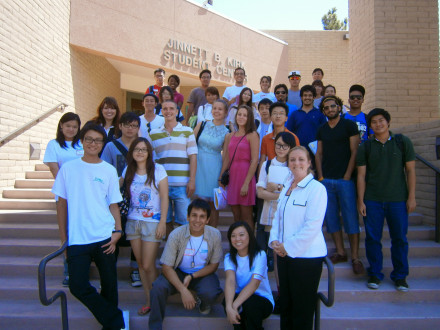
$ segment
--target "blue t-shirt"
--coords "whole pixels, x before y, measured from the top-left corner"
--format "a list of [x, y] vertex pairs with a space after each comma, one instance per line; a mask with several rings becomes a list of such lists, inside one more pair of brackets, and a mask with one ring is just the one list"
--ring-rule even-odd
[[291, 113], [292, 113], [300, 108], [292, 104], [288, 103], [286, 103], [289, 109], [288, 117], [289, 115], [290, 117]]
[[351, 115], [349, 111], [347, 113], [343, 115], [345, 119], [348, 119], [355, 122], [357, 125], [360, 137], [362, 143], [367, 140], [370, 134], [373, 134], [373, 130], [370, 128], [368, 128], [366, 117], [366, 115], [362, 112], [355, 116]]
[[302, 107], [302, 101], [300, 95], [300, 90], [296, 91], [293, 91], [289, 89], [288, 92], [288, 97], [287, 102], [295, 106], [299, 109]]
[[314, 108], [306, 113], [304, 110], [300, 109], [290, 114], [287, 121], [286, 125], [285, 125], [288, 130], [296, 134], [302, 146], [306, 146], [307, 147], [309, 143], [316, 140], [316, 134], [319, 127], [323, 124], [327, 122], [325, 116], [318, 109]]

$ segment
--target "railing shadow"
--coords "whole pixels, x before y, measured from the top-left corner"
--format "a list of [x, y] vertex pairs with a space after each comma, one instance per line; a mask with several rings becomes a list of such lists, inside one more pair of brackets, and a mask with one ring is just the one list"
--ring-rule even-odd
[[68, 323], [67, 300], [66, 293], [61, 290], [57, 292], [51, 297], [47, 299], [46, 284], [46, 265], [49, 261], [62, 254], [65, 250], [67, 246], [67, 242], [65, 242], [59, 249], [52, 253], [46, 256], [40, 261], [38, 269], [38, 277], [39, 295], [40, 301], [44, 306], [48, 306], [52, 304], [56, 299], [60, 298], [61, 305], [62, 327], [63, 330], [68, 330]]

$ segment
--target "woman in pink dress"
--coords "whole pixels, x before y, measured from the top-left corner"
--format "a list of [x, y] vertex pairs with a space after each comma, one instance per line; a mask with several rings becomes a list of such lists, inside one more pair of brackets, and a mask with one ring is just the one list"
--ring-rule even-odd
[[221, 174], [230, 167], [230, 177], [229, 184], [227, 188], [227, 202], [231, 207], [235, 221], [244, 221], [248, 223], [253, 230], [254, 226], [252, 212], [252, 207], [255, 203], [256, 195], [256, 187], [255, 174], [258, 162], [259, 148], [259, 138], [256, 130], [253, 112], [252, 108], [246, 105], [240, 105], [235, 116], [235, 122], [238, 127], [238, 131], [228, 134], [225, 139], [225, 143], [223, 151], [223, 164]]

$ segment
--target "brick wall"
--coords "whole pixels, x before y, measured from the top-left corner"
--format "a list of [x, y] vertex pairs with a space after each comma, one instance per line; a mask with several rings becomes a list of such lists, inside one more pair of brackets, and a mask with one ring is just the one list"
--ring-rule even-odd
[[[411, 138], [415, 149], [414, 151], [440, 169], [440, 160], [436, 160], [435, 143], [436, 136], [440, 136], [440, 120], [423, 123], [393, 129], [393, 132], [404, 134]], [[427, 223], [434, 224], [435, 218], [435, 176], [434, 171], [429, 168], [419, 161], [416, 161], [416, 173], [417, 177], [416, 192], [417, 205], [416, 212], [420, 213], [424, 215], [424, 219]], [[394, 120], [392, 117], [392, 124]]]
[[[313, 69], [318, 67], [322, 68], [325, 74], [323, 80], [324, 84], [331, 84], [335, 86], [337, 90], [337, 94], [343, 99], [345, 104], [347, 102], [350, 77], [350, 69], [349, 44], [351, 40], [344, 40], [344, 36], [349, 31], [308, 31], [266, 30], [265, 32], [278, 38], [288, 43], [288, 71], [295, 70], [300, 70], [302, 75], [301, 86], [312, 82], [312, 73]], [[283, 81], [273, 81], [272, 88], [279, 83], [284, 83], [290, 88], [287, 71]]]
[[367, 96], [364, 108], [369, 110], [374, 107], [382, 107], [388, 110], [392, 114], [394, 125], [400, 126], [431, 121], [440, 118], [438, 98], [439, 82], [438, 60], [439, 56], [438, 27], [438, 0], [376, 0], [372, 1], [350, 0], [349, 5], [350, 29], [350, 53], [352, 60], [352, 77], [357, 71], [367, 89]]
[[[84, 122], [92, 117], [97, 106], [104, 96], [114, 94], [124, 109], [123, 94], [119, 87], [119, 76], [116, 71], [105, 59], [69, 48], [69, 34], [70, 2], [62, 0], [38, 1], [1, 0], [0, 8], [0, 137], [4, 136], [45, 112], [61, 102], [69, 104], [65, 111], [77, 111]], [[16, 178], [23, 178], [25, 171], [33, 169], [36, 163], [41, 163], [47, 142], [55, 136], [56, 126], [62, 113], [57, 112], [0, 148], [0, 190], [13, 185]], [[29, 142], [39, 143], [42, 149], [39, 161], [29, 161]]]

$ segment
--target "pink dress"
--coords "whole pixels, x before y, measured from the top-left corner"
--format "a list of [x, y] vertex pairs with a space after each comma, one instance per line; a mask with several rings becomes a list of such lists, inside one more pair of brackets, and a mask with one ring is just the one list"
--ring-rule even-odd
[[256, 182], [254, 174], [249, 184], [248, 194], [245, 196], [240, 196], [240, 191], [248, 172], [250, 166], [251, 156], [251, 152], [250, 143], [245, 136], [242, 140], [242, 136], [237, 137], [232, 135], [228, 148], [230, 161], [231, 161], [237, 146], [237, 150], [236, 152], [230, 168], [230, 180], [227, 189], [227, 201], [229, 205], [255, 205], [256, 195]]

